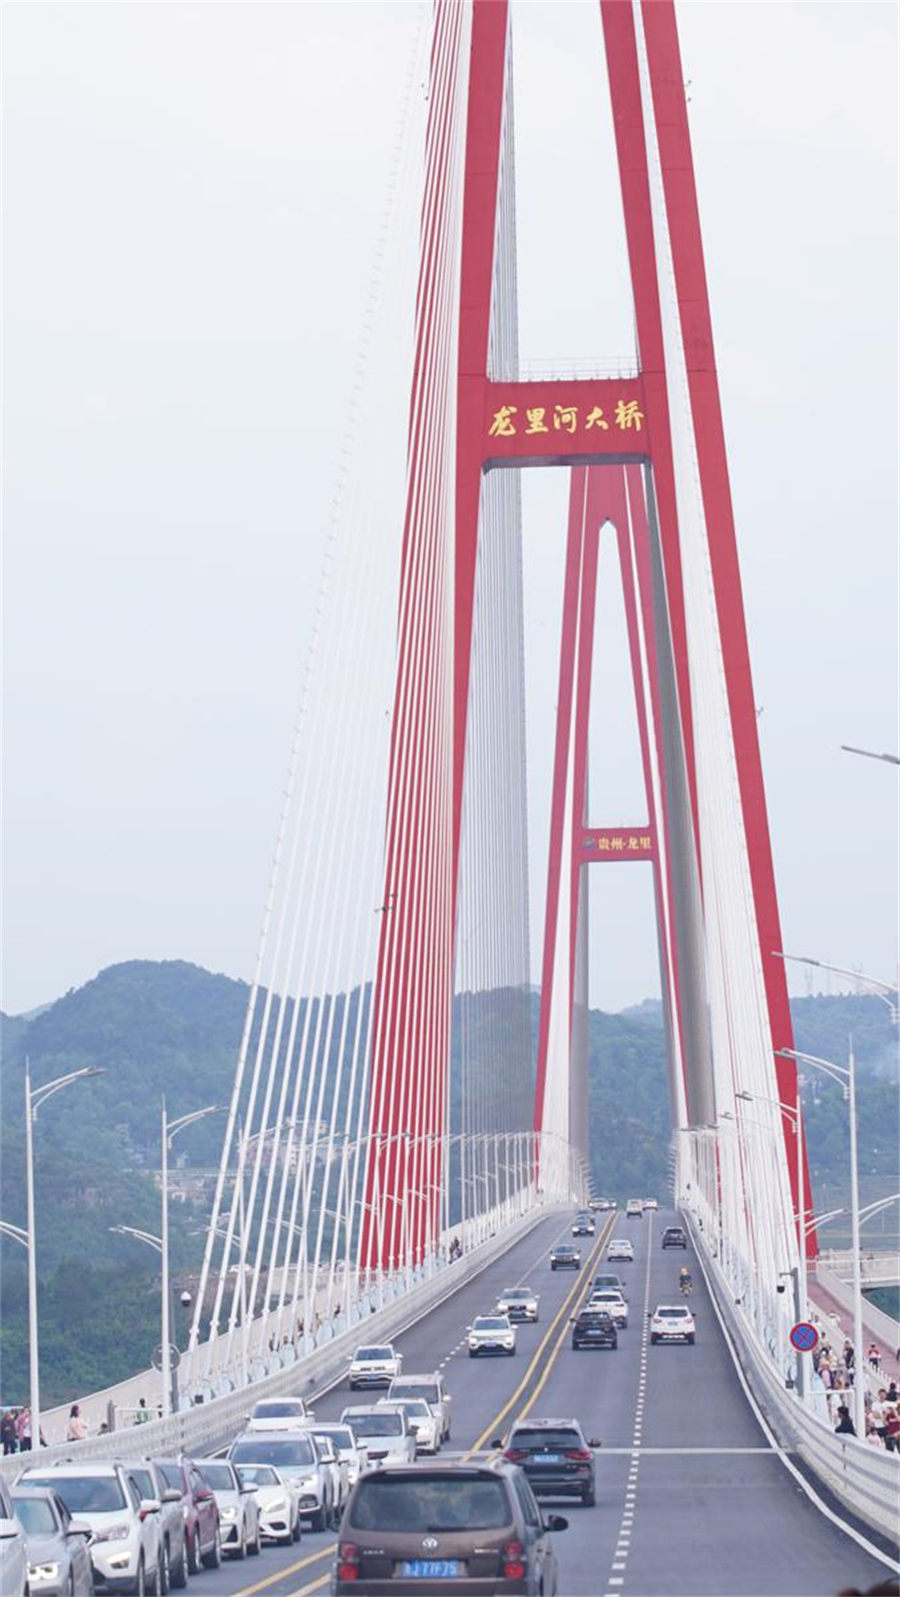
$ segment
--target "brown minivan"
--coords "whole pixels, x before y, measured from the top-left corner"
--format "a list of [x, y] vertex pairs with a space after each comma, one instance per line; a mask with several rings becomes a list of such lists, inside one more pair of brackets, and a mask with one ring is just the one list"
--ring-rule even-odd
[[543, 1514], [522, 1471], [505, 1464], [430, 1464], [411, 1466], [388, 1466], [361, 1476], [351, 1494], [341, 1525], [332, 1591], [339, 1597], [399, 1597], [402, 1592], [439, 1592], [447, 1597], [487, 1597], [491, 1594], [556, 1597], [558, 1590], [557, 1561], [548, 1532], [566, 1529], [568, 1521], [560, 1516]]

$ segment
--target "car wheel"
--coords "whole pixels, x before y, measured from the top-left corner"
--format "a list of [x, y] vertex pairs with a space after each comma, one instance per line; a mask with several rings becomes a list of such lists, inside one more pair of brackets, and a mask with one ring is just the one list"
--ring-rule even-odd
[[143, 1557], [140, 1557], [139, 1561], [134, 1591], [135, 1591], [135, 1597], [146, 1597], [145, 1576]]
[[254, 1541], [250, 1545], [248, 1550], [251, 1556], [259, 1556], [261, 1552], [261, 1533], [258, 1519]]
[[658, 1341], [658, 1338], [656, 1334], [651, 1333], [650, 1341], [652, 1345], [656, 1345]]
[[247, 1557], [248, 1547], [246, 1532], [246, 1525], [242, 1525], [242, 1533], [237, 1545], [233, 1550], [232, 1556], [236, 1560], [243, 1560]]
[[310, 1525], [312, 1530], [318, 1532], [327, 1530], [329, 1516], [327, 1506], [323, 1505], [323, 1507], [313, 1513], [309, 1517]]
[[592, 1487], [585, 1490], [582, 1495], [583, 1506], [588, 1507], [593, 1507], [596, 1503], [596, 1497], [595, 1488]]
[[75, 1597], [75, 1586], [74, 1571], [70, 1568], [66, 1591], [66, 1597]]
[[688, 1335], [687, 1340], [689, 1345], [695, 1345], [695, 1335], [692, 1333]]
[[186, 1545], [183, 1538], [179, 1559], [174, 1564], [170, 1564], [170, 1588], [180, 1590], [185, 1588], [187, 1583]]
[[302, 1531], [300, 1514], [298, 1510], [291, 1532], [289, 1540], [298, 1543], [301, 1539]]
[[187, 1539], [187, 1556], [188, 1570], [191, 1575], [195, 1575], [200, 1573], [202, 1566], [201, 1560], [199, 1556], [198, 1539], [196, 1533]]
[[153, 1575], [152, 1582], [148, 1582], [148, 1591], [151, 1597], [162, 1597], [162, 1575], [161, 1552], [159, 1552], [157, 1558], [157, 1563]]
[[217, 1525], [215, 1532], [213, 1545], [210, 1551], [202, 1557], [203, 1566], [209, 1569], [216, 1569], [220, 1567], [221, 1563], [221, 1541], [219, 1529]]
[[163, 1542], [160, 1558], [160, 1591], [161, 1597], [168, 1597], [171, 1587], [171, 1577], [169, 1543], [167, 1539]]

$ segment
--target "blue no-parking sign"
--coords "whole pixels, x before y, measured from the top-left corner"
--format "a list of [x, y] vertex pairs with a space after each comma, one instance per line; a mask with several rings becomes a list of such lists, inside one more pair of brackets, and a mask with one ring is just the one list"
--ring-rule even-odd
[[793, 1326], [790, 1333], [790, 1342], [797, 1351], [808, 1352], [814, 1349], [819, 1339], [817, 1329], [810, 1323], [801, 1321]]

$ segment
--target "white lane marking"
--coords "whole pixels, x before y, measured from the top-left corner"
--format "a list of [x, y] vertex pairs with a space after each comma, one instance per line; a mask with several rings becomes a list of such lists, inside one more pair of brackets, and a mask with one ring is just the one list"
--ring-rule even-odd
[[623, 1510], [610, 1574], [607, 1579], [607, 1597], [619, 1597], [619, 1593], [611, 1589], [623, 1586], [630, 1544], [640, 1463], [647, 1373], [648, 1322], [653, 1219], [652, 1213], [646, 1232], [647, 1255], [645, 1272], [644, 1295], [637, 1393], [634, 1416], [632, 1448], [607, 1448], [604, 1452], [629, 1455], [630, 1461], [625, 1490]]

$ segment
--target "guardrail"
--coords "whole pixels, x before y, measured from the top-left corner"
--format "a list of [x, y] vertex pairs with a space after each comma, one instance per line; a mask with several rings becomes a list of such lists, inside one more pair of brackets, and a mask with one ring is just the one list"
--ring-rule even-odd
[[[201, 1455], [221, 1447], [239, 1431], [253, 1403], [267, 1397], [308, 1394], [308, 1389], [339, 1376], [360, 1340], [362, 1326], [357, 1323], [308, 1356], [255, 1383], [171, 1416], [75, 1443], [63, 1443], [0, 1459], [0, 1472], [6, 1480], [14, 1480], [23, 1468], [83, 1457], [91, 1459], [162, 1456], [184, 1453]], [[534, 1209], [403, 1295], [370, 1315], [364, 1323], [366, 1340], [394, 1337], [436, 1307], [487, 1268], [551, 1214], [566, 1212], [567, 1205], [548, 1204]]]
[[780, 1446], [794, 1455], [807, 1473], [813, 1476], [859, 1520], [895, 1545], [900, 1503], [900, 1457], [878, 1451], [856, 1437], [838, 1436], [795, 1392], [786, 1388], [781, 1374], [759, 1342], [744, 1313], [734, 1301], [732, 1292], [716, 1259], [710, 1253], [703, 1234], [686, 1214], [685, 1219], [712, 1293], [735, 1348], [746, 1380]]
[[[863, 1285], [868, 1287], [900, 1284], [900, 1254], [894, 1251], [870, 1252], [860, 1254], [860, 1272]], [[817, 1262], [848, 1282], [851, 1278], [853, 1269], [853, 1255], [851, 1250], [821, 1250]]]
[[[900, 1346], [900, 1323], [863, 1296], [862, 1317], [864, 1326], [888, 1345], [892, 1352]], [[853, 1311], [853, 1294], [851, 1286], [840, 1276], [818, 1260], [816, 1266], [816, 1280], [829, 1295], [843, 1308]]]

